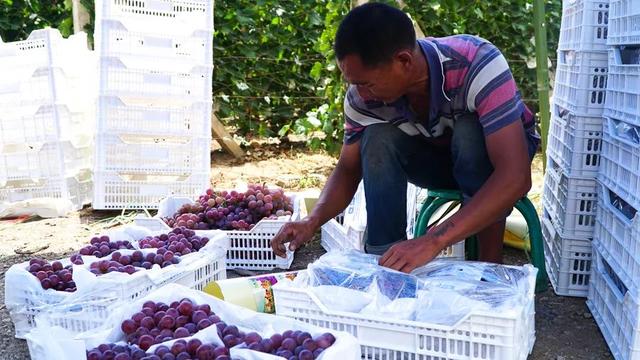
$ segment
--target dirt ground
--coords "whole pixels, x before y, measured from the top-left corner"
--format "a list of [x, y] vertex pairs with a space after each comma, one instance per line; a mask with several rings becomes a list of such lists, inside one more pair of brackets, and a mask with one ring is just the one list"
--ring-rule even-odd
[[[0, 221], [0, 297], [0, 360], [30, 359], [25, 341], [14, 338], [14, 330], [4, 303], [4, 275], [10, 266], [36, 256], [51, 259], [61, 258], [80, 248], [91, 236], [130, 221], [134, 214], [102, 211], [94, 211], [89, 207], [63, 218], [49, 219], [36, 218]], [[235, 160], [222, 152], [213, 153], [212, 182], [215, 188], [228, 188], [247, 182], [263, 182], [276, 185], [292, 191], [313, 190], [321, 189], [337, 159], [321, 152], [312, 152], [298, 146], [283, 146], [265, 145], [250, 148], [244, 160]], [[558, 297], [550, 289], [536, 296], [536, 343], [530, 359], [538, 360], [547, 359], [557, 360], [578, 359], [607, 359], [612, 357], [582, 298]], [[304, 269], [308, 263], [313, 261], [324, 253], [317, 234], [314, 241], [296, 253], [293, 269]], [[533, 187], [529, 196], [538, 207], [542, 189], [542, 169], [541, 156], [534, 161]], [[524, 252], [506, 248], [505, 261], [511, 264], [520, 264], [528, 262]], [[228, 271], [228, 277], [248, 275]]]

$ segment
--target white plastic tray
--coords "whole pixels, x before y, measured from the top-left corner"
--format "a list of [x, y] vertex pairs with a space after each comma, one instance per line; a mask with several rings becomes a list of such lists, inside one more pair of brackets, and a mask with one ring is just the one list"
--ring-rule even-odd
[[569, 50], [559, 50], [553, 96], [553, 103], [578, 115], [596, 117], [601, 116], [604, 108], [607, 82], [607, 52], [580, 52]]
[[586, 239], [593, 237], [597, 208], [597, 184], [595, 179], [570, 177], [564, 174], [562, 169], [552, 157], [548, 157], [547, 170], [544, 177], [544, 187], [542, 201], [544, 208], [563, 238]]
[[618, 277], [615, 269], [602, 258], [597, 246], [594, 249], [594, 266], [587, 304], [614, 358], [620, 360], [632, 360], [640, 358], [640, 325], [638, 315], [640, 307], [637, 297], [631, 295]]
[[596, 51], [606, 51], [606, 45], [608, 28], [609, 8], [609, 1], [599, 0], [564, 0], [563, 4], [560, 34], [558, 49], [565, 50]]
[[609, 27], [609, 35], [607, 45], [623, 45], [621, 44], [635, 45], [640, 44], [640, 3], [635, 0], [610, 0]]
[[161, 200], [169, 196], [188, 197], [195, 197], [202, 193], [210, 184], [210, 172], [196, 172], [185, 174], [159, 174], [147, 175], [136, 172], [129, 172], [103, 171], [94, 173], [94, 186], [92, 208], [97, 209], [156, 209]]
[[532, 349], [535, 341], [534, 318], [534, 301], [535, 273], [529, 280], [531, 284], [526, 306], [506, 313], [484, 312], [473, 312], [453, 326], [404, 320], [332, 310], [328, 308], [307, 288], [298, 288], [283, 280], [273, 287], [276, 307], [276, 314], [331, 329], [347, 331], [357, 338], [361, 346], [363, 356], [367, 359], [482, 359], [512, 359], [525, 360]]
[[565, 238], [561, 237], [558, 231], [553, 225], [549, 218], [543, 217], [541, 221], [544, 249], [546, 268], [551, 283], [556, 294], [563, 296], [586, 297], [588, 292], [591, 273], [592, 261], [591, 240]]
[[587, 117], [577, 116], [563, 110], [555, 105], [552, 115], [548, 140], [547, 152], [562, 168], [564, 173], [569, 176], [578, 177], [585, 177], [596, 178], [600, 163], [600, 153], [602, 145], [602, 123], [603, 121], [601, 117]]

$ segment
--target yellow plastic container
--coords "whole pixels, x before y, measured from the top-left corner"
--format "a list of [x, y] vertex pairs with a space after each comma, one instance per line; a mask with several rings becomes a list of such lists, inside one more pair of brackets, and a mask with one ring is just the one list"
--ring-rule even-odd
[[529, 230], [526, 222], [523, 216], [519, 212], [516, 211], [510, 216], [507, 219], [504, 237], [504, 244], [510, 247], [530, 251], [530, 247]]
[[289, 272], [287, 273], [282, 273], [263, 275], [251, 277], [244, 277], [211, 282], [204, 287], [203, 291], [208, 294], [212, 295], [226, 301], [249, 309], [257, 312], [270, 313], [275, 313], [275, 307], [273, 295], [271, 287], [279, 281], [287, 278], [293, 280], [296, 276], [298, 272]]

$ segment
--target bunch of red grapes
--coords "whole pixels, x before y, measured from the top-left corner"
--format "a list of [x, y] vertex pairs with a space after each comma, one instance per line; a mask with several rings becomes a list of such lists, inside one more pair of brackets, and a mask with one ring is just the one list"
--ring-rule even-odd
[[205, 230], [210, 229], [233, 230], [249, 230], [263, 218], [275, 218], [280, 216], [291, 215], [293, 211], [293, 206], [290, 198], [284, 194], [283, 189], [270, 189], [265, 185], [249, 185], [246, 192], [229, 191], [215, 191], [208, 189], [205, 194], [200, 196], [196, 203], [183, 205], [172, 217], [162, 219], [171, 227], [186, 227], [190, 229]]
[[263, 338], [258, 334], [254, 332], [246, 334], [240, 332], [236, 326], [230, 325], [225, 325], [222, 330], [218, 329], [225, 345], [230, 348], [243, 342], [248, 348], [252, 350], [275, 355], [291, 360], [310, 360], [318, 358], [321, 353], [335, 342], [335, 337], [329, 333], [322, 334], [314, 339], [308, 332], [288, 330], [281, 334], [275, 334], [268, 338]]
[[123, 255], [119, 252], [114, 252], [109, 259], [105, 259], [94, 262], [90, 264], [90, 271], [94, 274], [99, 275], [114, 272], [122, 272], [132, 274], [137, 271], [137, 268], [151, 269], [154, 265], [158, 265], [162, 268], [179, 263], [180, 259], [174, 253], [163, 248], [157, 250], [157, 253], [150, 253], [144, 254], [139, 250], [134, 251], [131, 255]]
[[126, 336], [127, 343], [138, 345], [141, 349], [146, 350], [154, 344], [179, 338], [189, 337], [199, 331], [221, 321], [215, 314], [211, 312], [209, 305], [196, 305], [188, 299], [183, 299], [180, 301], [175, 301], [169, 305], [159, 302], [157, 303], [150, 301], [145, 302], [141, 311], [132, 315], [130, 319], [125, 320], [121, 325], [121, 329]]
[[155, 236], [149, 236], [142, 239], [138, 242], [141, 248], [159, 248], [159, 251], [164, 249], [178, 256], [185, 255], [193, 252], [198, 251], [202, 248], [209, 242], [209, 238], [197, 236], [194, 231], [188, 229], [183, 227], [177, 227], [167, 234], [163, 234]]
[[71, 265], [63, 266], [60, 261], [55, 261], [51, 263], [43, 259], [34, 258], [29, 261], [28, 271], [39, 280], [43, 289], [53, 289], [59, 291], [73, 292], [76, 291], [76, 285], [72, 278], [73, 270]]
[[73, 264], [82, 265], [83, 263], [81, 256], [87, 256], [91, 255], [97, 257], [104, 257], [109, 255], [118, 250], [125, 249], [135, 249], [129, 241], [119, 241], [111, 242], [109, 237], [105, 235], [98, 237], [94, 237], [90, 240], [90, 244], [80, 249], [78, 253], [71, 255], [70, 259]]
[[134, 345], [103, 344], [102, 344], [86, 353], [87, 360], [104, 360], [108, 359], [119, 360], [140, 360], [148, 356], [145, 352], [138, 347]]
[[229, 351], [226, 347], [212, 344], [204, 343], [198, 339], [192, 339], [188, 341], [180, 339], [173, 343], [170, 347], [162, 345], [158, 346], [152, 354], [148, 354], [135, 345], [102, 344], [98, 347], [87, 352], [87, 360], [103, 360], [107, 359], [120, 360], [182, 360], [193, 359], [230, 360]]
[[[251, 350], [272, 354], [291, 360], [315, 360], [324, 350], [333, 345], [335, 338], [332, 334], [326, 333], [315, 338], [306, 332], [288, 330], [281, 334], [275, 334], [268, 338], [263, 338], [255, 332], [245, 333], [239, 330], [237, 326], [225, 324], [206, 304], [198, 305], [186, 298], [168, 305], [161, 302], [146, 301], [143, 305], [142, 310], [123, 322], [120, 328], [126, 336], [127, 345], [104, 344], [87, 352], [87, 359], [94, 360], [113, 359], [117, 360], [140, 359], [167, 360], [185, 360], [189, 359], [208, 360], [230, 360], [229, 349], [243, 343]], [[213, 325], [217, 326], [217, 331], [225, 346], [204, 343], [197, 339], [183, 340], [199, 331]], [[170, 346], [159, 345], [151, 354], [144, 353], [153, 345], [168, 341], [180, 338]]]

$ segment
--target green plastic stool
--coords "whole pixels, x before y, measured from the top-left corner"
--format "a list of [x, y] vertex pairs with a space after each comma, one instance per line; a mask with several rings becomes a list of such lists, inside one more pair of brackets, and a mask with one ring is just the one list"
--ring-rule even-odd
[[[546, 290], [548, 285], [548, 278], [546, 273], [542, 235], [540, 222], [535, 208], [531, 202], [527, 197], [524, 197], [516, 203], [515, 207], [523, 216], [527, 224], [529, 231], [529, 237], [531, 248], [531, 257], [532, 263], [538, 270], [536, 282], [536, 292], [541, 292]], [[428, 195], [421, 209], [417, 219], [415, 237], [423, 236], [427, 231], [429, 222], [435, 212], [447, 203], [452, 203], [457, 204], [461, 203], [463, 198], [461, 192], [457, 190], [429, 190]], [[465, 246], [468, 260], [477, 260], [478, 256], [478, 246], [476, 236], [466, 239]]]

